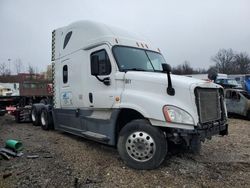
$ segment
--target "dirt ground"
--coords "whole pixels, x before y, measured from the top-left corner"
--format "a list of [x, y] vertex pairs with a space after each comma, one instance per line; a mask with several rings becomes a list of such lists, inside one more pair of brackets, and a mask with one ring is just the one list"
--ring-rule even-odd
[[[125, 166], [118, 154], [115, 148], [96, 143], [82, 138], [57, 131], [42, 131], [40, 127], [36, 127], [29, 123], [16, 124], [11, 116], [6, 115], [0, 117], [0, 147], [4, 146], [5, 139], [16, 139], [22, 141], [24, 147], [23, 151], [24, 155], [18, 158], [13, 158], [9, 161], [0, 159], [0, 187], [80, 187], [186, 187], [250, 187], [250, 121], [239, 119], [229, 119], [229, 135], [224, 137], [217, 136], [203, 144], [201, 154], [195, 155], [184, 153], [169, 154], [163, 164], [157, 170], [146, 171], [134, 170]], [[33, 154], [40, 156], [32, 160], [26, 157]], [[10, 177], [2, 178], [9, 173]]]

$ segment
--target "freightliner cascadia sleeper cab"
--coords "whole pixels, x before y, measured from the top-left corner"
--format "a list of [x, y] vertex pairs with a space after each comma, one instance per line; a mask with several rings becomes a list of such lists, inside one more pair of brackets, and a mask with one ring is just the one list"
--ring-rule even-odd
[[79, 21], [67, 26], [54, 30], [52, 34], [52, 59], [54, 86], [53, 104], [49, 105], [38, 104], [33, 106], [32, 115], [33, 122], [41, 125], [43, 129], [49, 129], [53, 127], [58, 130], [67, 132], [113, 146], [117, 146], [120, 156], [128, 166], [138, 169], [152, 169], [158, 167], [164, 159], [168, 150], [168, 143], [183, 144], [192, 149], [199, 149], [200, 142], [214, 135], [226, 135], [228, 131], [226, 108], [224, 102], [224, 92], [221, 86], [209, 82], [171, 74], [171, 69], [158, 49], [135, 35], [120, 29], [103, 24], [87, 21]]

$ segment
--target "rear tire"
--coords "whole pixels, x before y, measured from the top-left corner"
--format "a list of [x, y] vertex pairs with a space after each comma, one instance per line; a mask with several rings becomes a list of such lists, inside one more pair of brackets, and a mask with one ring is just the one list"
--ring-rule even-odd
[[43, 108], [41, 111], [41, 117], [40, 115], [41, 120], [40, 118], [41, 123], [41, 127], [43, 130], [47, 130], [52, 129], [52, 119], [50, 114], [46, 108]]
[[35, 126], [40, 126], [41, 125], [40, 118], [40, 114], [38, 110], [34, 105], [31, 110], [31, 116], [32, 124]]
[[124, 161], [126, 165], [132, 168], [144, 170], [145, 169], [154, 169], [158, 167], [164, 160], [167, 153], [167, 141], [163, 132], [157, 127], [153, 127], [147, 120], [140, 119], [138, 120], [134, 120], [125, 125], [120, 132], [117, 145], [119, 154]]

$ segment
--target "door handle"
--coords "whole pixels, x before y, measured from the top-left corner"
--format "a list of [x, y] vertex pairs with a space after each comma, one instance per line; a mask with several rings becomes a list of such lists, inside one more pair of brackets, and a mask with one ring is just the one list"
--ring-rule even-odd
[[93, 103], [93, 94], [91, 93], [89, 93], [89, 99], [90, 103]]

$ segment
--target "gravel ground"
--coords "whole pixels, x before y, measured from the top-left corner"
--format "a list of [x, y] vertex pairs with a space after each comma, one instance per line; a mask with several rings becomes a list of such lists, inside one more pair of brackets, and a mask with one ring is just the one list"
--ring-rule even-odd
[[[0, 117], [0, 146], [4, 146], [5, 139], [16, 139], [22, 141], [24, 148], [22, 157], [16, 158], [9, 160], [0, 160], [0, 187], [104, 187], [186, 187], [250, 187], [250, 121], [239, 119], [229, 119], [229, 135], [224, 137], [217, 136], [203, 144], [201, 154], [195, 155], [184, 153], [176, 153], [167, 156], [161, 167], [155, 170], [147, 171], [132, 170], [124, 165], [115, 148], [96, 143], [79, 137], [56, 131], [42, 131], [40, 127], [35, 127], [28, 123], [16, 124], [11, 116], [8, 115]], [[38, 155], [39, 157], [35, 159], [28, 159], [26, 155]], [[10, 177], [2, 178], [9, 173]]]

